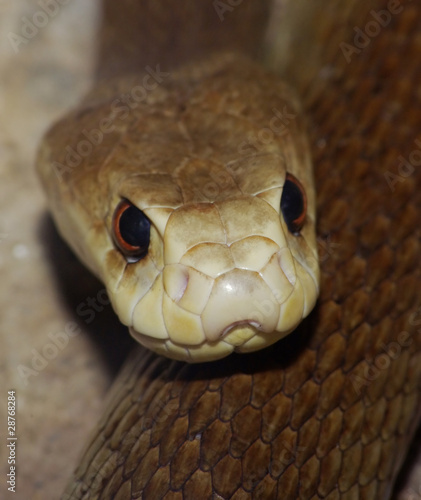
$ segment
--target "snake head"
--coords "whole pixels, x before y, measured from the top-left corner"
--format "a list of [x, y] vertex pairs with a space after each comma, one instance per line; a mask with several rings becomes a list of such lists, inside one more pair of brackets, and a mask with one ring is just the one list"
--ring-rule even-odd
[[[146, 166], [122, 181], [115, 190], [114, 211], [109, 217], [110, 232], [116, 248], [108, 254], [107, 269], [120, 269], [118, 283], [115, 278], [108, 285], [111, 299], [123, 322], [129, 326], [131, 334], [142, 344], [157, 352], [173, 358], [197, 362], [216, 359], [227, 355], [233, 351], [248, 352], [266, 347], [291, 332], [312, 309], [318, 294], [318, 268], [314, 237], [314, 209], [310, 187], [308, 191], [295, 175], [288, 173], [285, 155], [278, 152], [264, 152], [231, 160], [228, 164], [214, 162], [216, 153], [207, 152], [212, 159], [197, 159], [186, 151], [175, 168], [166, 174], [153, 172], [145, 174]], [[208, 198], [204, 200], [192, 186], [192, 181], [208, 188]], [[131, 224], [121, 218], [121, 210], [130, 212]], [[299, 169], [295, 169], [297, 175], [303, 176]], [[288, 165], [294, 167], [294, 159]]]
[[[290, 89], [277, 77], [267, 74], [252, 63], [236, 61], [235, 75], [228, 63], [197, 78], [197, 72], [176, 75], [148, 102], [141, 104], [123, 117], [114, 97], [96, 103], [80, 114], [75, 113], [61, 124], [72, 138], [71, 150], [77, 150], [81, 135], [73, 131], [76, 118], [84, 138], [102, 116], [113, 116], [113, 131], [104, 135], [99, 147], [59, 183], [40, 165], [45, 184], [52, 194], [50, 201], [59, 228], [79, 256], [105, 284], [113, 306], [120, 319], [139, 342], [157, 352], [173, 358], [193, 362], [214, 360], [234, 352], [250, 352], [272, 344], [292, 331], [313, 308], [318, 295], [319, 279], [315, 232], [315, 199], [309, 151], [297, 101]], [[51, 149], [43, 152], [51, 160]], [[50, 135], [50, 145], [54, 140], [54, 129]], [[66, 147], [62, 143], [61, 162]]]

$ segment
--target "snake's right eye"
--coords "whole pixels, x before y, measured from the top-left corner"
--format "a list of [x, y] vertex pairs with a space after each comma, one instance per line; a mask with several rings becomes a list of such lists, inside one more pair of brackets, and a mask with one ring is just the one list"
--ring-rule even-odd
[[297, 178], [291, 174], [287, 173], [281, 199], [281, 209], [284, 219], [289, 231], [294, 235], [298, 235], [304, 225], [307, 211], [307, 202], [304, 188]]
[[122, 200], [117, 207], [114, 213], [112, 225], [113, 236], [115, 243], [122, 253], [127, 257], [129, 261], [136, 261], [141, 259], [147, 255], [150, 239], [150, 221], [142, 211], [126, 200]]

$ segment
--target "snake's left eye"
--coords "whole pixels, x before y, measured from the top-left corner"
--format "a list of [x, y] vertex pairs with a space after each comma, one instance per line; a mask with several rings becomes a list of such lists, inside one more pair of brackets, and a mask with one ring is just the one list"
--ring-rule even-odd
[[286, 179], [283, 189], [281, 200], [281, 209], [284, 219], [289, 231], [294, 234], [298, 234], [301, 230], [304, 224], [307, 210], [307, 201], [304, 189], [302, 185], [293, 175], [288, 173]]
[[117, 207], [114, 213], [112, 225], [113, 238], [117, 246], [125, 256], [132, 260], [139, 260], [147, 255], [150, 239], [150, 221], [142, 211], [126, 200], [122, 200]]

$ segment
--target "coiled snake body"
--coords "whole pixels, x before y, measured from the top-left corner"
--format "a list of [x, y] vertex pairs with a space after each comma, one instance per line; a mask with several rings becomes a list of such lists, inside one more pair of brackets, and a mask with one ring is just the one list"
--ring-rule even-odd
[[[309, 124], [316, 179], [321, 293], [316, 309], [292, 334], [261, 352], [230, 356], [218, 362], [193, 365], [161, 358], [142, 348], [133, 353], [115, 384], [105, 413], [63, 498], [178, 498], [387, 499], [418, 421], [420, 410], [420, 253], [421, 177], [417, 153], [419, 57], [420, 8], [412, 2], [317, 3], [302, 0], [281, 5], [279, 18], [268, 34], [267, 62], [292, 83], [302, 100]], [[98, 86], [81, 108], [52, 129], [41, 150], [39, 166], [59, 228], [83, 260], [104, 280], [121, 320], [130, 324], [135, 315], [142, 316], [148, 338], [134, 324], [133, 333], [145, 344], [172, 357], [194, 361], [219, 358], [233, 350], [256, 350], [289, 332], [312, 308], [318, 288], [318, 268], [315, 259], [314, 200], [299, 107], [285, 85], [239, 55], [214, 55], [207, 61], [173, 72], [168, 81], [156, 86], [145, 75], [114, 79]], [[159, 27], [161, 23], [195, 25], [195, 44], [174, 43], [174, 51], [195, 60], [208, 42], [205, 29], [210, 15], [216, 16], [213, 49], [225, 48], [252, 47], [262, 38], [269, 4], [248, 1], [221, 11], [221, 2], [180, 2], [182, 13], [171, 20], [170, 6], [127, 2], [129, 7], [142, 9], [138, 29], [143, 54], [162, 53], [162, 71], [170, 58], [161, 48], [173, 38], [163, 29], [148, 41], [148, 11]], [[305, 191], [307, 212], [304, 226], [276, 234], [270, 207], [279, 207], [287, 170]], [[122, 245], [114, 231], [116, 205], [124, 214], [128, 200], [143, 210], [152, 226], [145, 249], [139, 244]], [[275, 257], [283, 272], [281, 278], [302, 288], [286, 315], [282, 309], [295, 290], [274, 301], [262, 292], [265, 282], [250, 281], [248, 288], [228, 279], [241, 270], [270, 278], [278, 267], [265, 268]], [[252, 143], [254, 161], [224, 176], [227, 166], [238, 166], [238, 146], [265, 127], [281, 108], [289, 118], [286, 134], [272, 131], [271, 140]], [[103, 118], [107, 133], [80, 165], [65, 164], [69, 145], [76, 148]], [[114, 102], [135, 87], [145, 100], [121, 121], [109, 113]], [[108, 53], [111, 72], [145, 64], [122, 43], [127, 60]], [[162, 326], [151, 299], [137, 315], [135, 295], [154, 288], [164, 317]], [[239, 308], [232, 312], [214, 290], [238, 286]], [[225, 236], [213, 238], [211, 249], [205, 248], [201, 232], [205, 219]], [[192, 205], [200, 213], [187, 232], [173, 214], [187, 212]], [[188, 311], [177, 323], [166, 305], [165, 294]], [[163, 171], [169, 162], [177, 166], [177, 190]], [[166, 76], [150, 63], [146, 73], [162, 79]], [[218, 264], [194, 270], [197, 263], [209, 262], [213, 253]], [[255, 317], [251, 307], [276, 303]], [[151, 175], [144, 175], [139, 196], [139, 162]], [[240, 222], [252, 231], [247, 237], [238, 236]], [[215, 342], [222, 336], [231, 337], [222, 350]], [[248, 255], [261, 255], [260, 264], [249, 264]], [[252, 32], [244, 29], [246, 18], [255, 19]], [[252, 181], [243, 176], [246, 170], [256, 174]], [[292, 259], [293, 277], [284, 261]], [[197, 202], [197, 190], [208, 198]], [[201, 5], [208, 15], [199, 17]], [[201, 277], [213, 275], [211, 283]]]

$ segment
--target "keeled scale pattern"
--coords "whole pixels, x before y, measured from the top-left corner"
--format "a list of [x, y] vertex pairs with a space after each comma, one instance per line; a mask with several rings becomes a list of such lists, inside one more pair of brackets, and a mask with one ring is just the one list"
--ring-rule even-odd
[[[353, 26], [364, 27], [371, 18], [368, 10], [386, 9], [388, 3], [377, 1], [344, 9], [325, 3], [317, 32], [322, 45], [311, 42], [323, 72], [317, 72], [311, 53], [307, 54], [309, 64], [301, 87], [311, 124], [318, 193], [320, 250], [322, 269], [322, 295], [315, 311], [294, 334], [261, 353], [230, 357], [218, 363], [191, 366], [158, 358], [142, 349], [133, 354], [115, 385], [108, 408], [63, 498], [140, 499], [322, 499], [381, 499], [390, 497], [391, 488], [420, 415], [421, 349], [421, 268], [420, 264], [421, 166], [396, 183], [394, 191], [386, 184], [385, 172], [398, 173], [399, 155], [407, 158], [417, 148], [414, 142], [421, 126], [420, 99], [421, 9], [410, 1], [370, 43], [347, 63], [338, 45], [341, 41], [353, 44]], [[294, 64], [305, 66], [306, 61], [297, 59]]]

